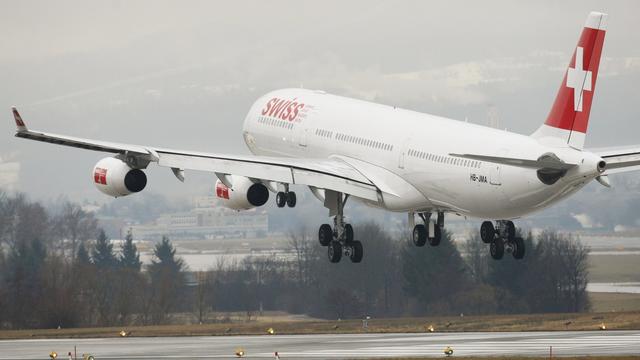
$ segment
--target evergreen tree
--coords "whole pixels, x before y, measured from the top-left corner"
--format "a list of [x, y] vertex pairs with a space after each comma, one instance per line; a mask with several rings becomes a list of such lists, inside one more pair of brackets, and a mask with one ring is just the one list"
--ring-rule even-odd
[[92, 252], [92, 261], [98, 269], [106, 269], [114, 267], [117, 263], [117, 259], [113, 252], [113, 246], [110, 242], [105, 233], [103, 229], [100, 229], [98, 235], [95, 247]]
[[82, 325], [92, 324], [92, 314], [95, 307], [94, 295], [96, 294], [96, 289], [98, 285], [96, 281], [97, 275], [96, 267], [91, 261], [89, 253], [83, 242], [79, 243], [78, 248], [73, 264], [72, 269], [73, 284], [72, 289], [74, 305], [74, 313], [78, 315], [79, 321]]
[[43, 298], [42, 289], [42, 269], [44, 265], [47, 254], [44, 244], [37, 237], [30, 241], [20, 241], [11, 251], [7, 260], [7, 283], [8, 301], [12, 305], [8, 314], [14, 326], [19, 327], [38, 325], [40, 312], [34, 311], [40, 309], [38, 306], [39, 301]]
[[[7, 293], [5, 284], [6, 280], [5, 278], [7, 274], [7, 270], [5, 262], [5, 257], [4, 252], [2, 246], [0, 246], [0, 323], [4, 323], [6, 319], [8, 303], [7, 302]], [[3, 194], [0, 190], [0, 202], [2, 199]]]
[[80, 244], [77, 251], [75, 260], [75, 264], [81, 266], [86, 266], [91, 264], [91, 260], [88, 252], [86, 248], [83, 243], [80, 243]]
[[163, 236], [162, 241], [155, 246], [154, 253], [154, 258], [149, 266], [149, 272], [151, 279], [151, 297], [152, 301], [151, 308], [151, 319], [154, 324], [163, 323], [170, 311], [178, 304], [178, 299], [185, 282], [183, 271], [185, 267], [183, 260], [175, 256], [175, 249], [167, 237]]
[[140, 303], [141, 294], [141, 288], [144, 281], [142, 274], [140, 273], [141, 267], [141, 263], [136, 245], [133, 242], [133, 236], [130, 228], [125, 238], [125, 242], [121, 245], [121, 253], [118, 259], [119, 268], [117, 272], [118, 282], [115, 289], [116, 294], [115, 305], [118, 315], [118, 322], [122, 325], [126, 325], [129, 321], [130, 316], [133, 314]]
[[136, 246], [133, 242], [133, 236], [130, 228], [125, 238], [125, 242], [123, 244], [121, 248], [121, 254], [119, 260], [120, 266], [126, 269], [132, 269], [130, 270], [140, 271], [141, 267], [141, 263], [139, 254]]
[[515, 235], [524, 239], [526, 253], [524, 258], [518, 260], [513, 258], [513, 256], [505, 251], [504, 257], [500, 260], [495, 260], [488, 257], [488, 265], [486, 282], [497, 289], [497, 305], [501, 312], [518, 313], [529, 312], [528, 301], [533, 294], [530, 293], [531, 285], [528, 280], [528, 273], [532, 271], [531, 266], [539, 254], [535, 251], [536, 247], [531, 231], [524, 235], [522, 230], [519, 227]]
[[175, 249], [167, 236], [163, 236], [161, 242], [156, 244], [154, 251], [154, 258], [150, 266], [150, 270], [153, 271], [157, 269], [164, 268], [175, 272], [179, 272], [183, 270], [185, 266], [183, 261], [180, 257], [176, 258], [175, 255], [176, 249]]
[[441, 313], [451, 312], [455, 310], [450, 308], [456, 294], [470, 282], [465, 264], [448, 231], [444, 230], [442, 234], [440, 245], [436, 247], [427, 246], [420, 248], [415, 247], [410, 241], [406, 242], [401, 255], [402, 271], [405, 282], [405, 292], [419, 300], [424, 309], [418, 312]]
[[93, 296], [98, 314], [98, 324], [104, 326], [110, 326], [115, 323], [117, 316], [115, 309], [115, 291], [118, 281], [115, 272], [118, 263], [116, 257], [113, 252], [113, 246], [109, 241], [103, 229], [100, 229], [96, 242], [95, 247], [92, 252], [92, 262], [97, 270], [96, 274], [99, 280], [95, 282], [94, 287]]

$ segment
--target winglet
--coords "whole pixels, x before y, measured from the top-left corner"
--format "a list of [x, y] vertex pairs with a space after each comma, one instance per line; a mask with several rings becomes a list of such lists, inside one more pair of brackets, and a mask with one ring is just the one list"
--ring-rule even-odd
[[28, 130], [20, 115], [15, 106], [13, 106], [12, 109], [13, 114], [17, 129], [18, 132], [24, 132], [28, 131]]

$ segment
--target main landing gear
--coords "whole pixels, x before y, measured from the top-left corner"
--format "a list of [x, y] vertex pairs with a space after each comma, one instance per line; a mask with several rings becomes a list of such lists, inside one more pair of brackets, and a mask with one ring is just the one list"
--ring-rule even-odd
[[354, 233], [352, 225], [345, 223], [344, 216], [344, 206], [348, 198], [348, 194], [344, 196], [338, 192], [337, 197], [337, 213], [334, 217], [333, 229], [329, 224], [322, 224], [319, 229], [319, 241], [321, 245], [327, 247], [327, 252], [330, 262], [334, 263], [338, 263], [341, 259], [343, 255], [348, 257], [354, 263], [358, 263], [362, 261], [363, 255], [363, 247], [361, 242], [354, 240]]
[[506, 249], [509, 254], [510, 252], [515, 259], [522, 259], [525, 254], [525, 246], [524, 241], [521, 237], [517, 237], [515, 226], [512, 221], [506, 220], [498, 220], [495, 225], [489, 221], [484, 221], [481, 226], [480, 231], [481, 238], [484, 243], [490, 244], [490, 253], [492, 258], [498, 260], [502, 259]]
[[[432, 213], [428, 212], [421, 212], [417, 214], [422, 220], [423, 224], [416, 224], [413, 226], [412, 237], [412, 241], [416, 246], [421, 247], [425, 245], [427, 240], [431, 246], [439, 246], [444, 226], [444, 212], [438, 212], [435, 222], [431, 220]], [[415, 223], [414, 213], [410, 212], [409, 215], [409, 222], [410, 226]]]
[[277, 207], [282, 208], [286, 205], [291, 208], [295, 207], [295, 206], [297, 202], [296, 193], [292, 191], [289, 191], [289, 189], [288, 184], [285, 184], [285, 191], [281, 191], [277, 192], [276, 197], [276, 203]]

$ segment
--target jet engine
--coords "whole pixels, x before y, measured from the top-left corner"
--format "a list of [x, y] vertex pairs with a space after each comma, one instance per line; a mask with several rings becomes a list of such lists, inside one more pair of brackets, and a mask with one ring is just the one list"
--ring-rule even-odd
[[219, 179], [216, 183], [216, 196], [223, 200], [224, 206], [236, 210], [246, 210], [264, 205], [269, 200], [269, 192], [265, 185], [261, 183], [256, 183], [245, 177], [232, 175], [227, 177], [230, 181], [232, 186], [231, 188], [226, 185]]
[[145, 174], [142, 170], [132, 168], [120, 159], [113, 157], [109, 157], [101, 160], [96, 164], [93, 170], [93, 181], [98, 190], [105, 194], [115, 197], [119, 197], [142, 191], [145, 187], [147, 183], [147, 178]]

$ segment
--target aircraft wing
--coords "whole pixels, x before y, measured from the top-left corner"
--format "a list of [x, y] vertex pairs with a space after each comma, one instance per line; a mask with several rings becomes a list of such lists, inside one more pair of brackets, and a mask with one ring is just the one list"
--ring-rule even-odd
[[16, 137], [90, 150], [120, 154], [137, 162], [144, 167], [151, 162], [155, 162], [160, 166], [171, 168], [179, 179], [178, 171], [185, 169], [212, 172], [218, 175], [238, 175], [247, 177], [257, 181], [305, 185], [321, 189], [331, 190], [378, 202], [378, 190], [376, 186], [351, 165], [341, 159], [316, 159], [230, 155], [166, 149], [147, 146], [107, 142], [29, 130], [17, 110], [12, 108], [17, 128]]
[[604, 159], [607, 164], [605, 174], [611, 174], [634, 171], [640, 170], [640, 145], [635, 145], [637, 146], [604, 148], [590, 150]]

